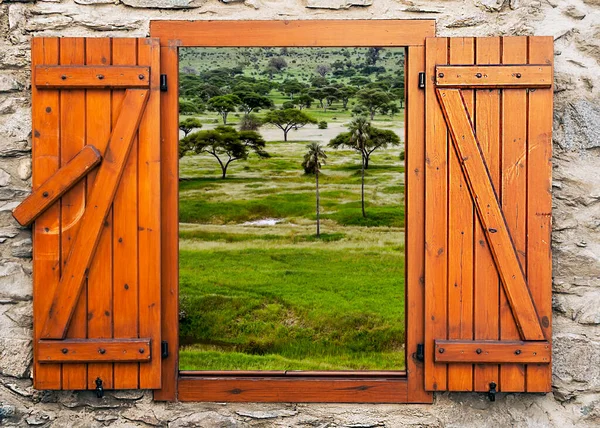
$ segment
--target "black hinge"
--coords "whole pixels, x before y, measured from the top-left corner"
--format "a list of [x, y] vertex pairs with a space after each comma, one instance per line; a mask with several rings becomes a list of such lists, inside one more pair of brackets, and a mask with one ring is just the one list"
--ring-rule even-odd
[[168, 342], [166, 341], [162, 341], [161, 344], [161, 356], [163, 359], [167, 358], [169, 354], [168, 347]]
[[424, 362], [424, 344], [417, 344], [417, 350], [415, 354], [415, 357], [417, 361]]
[[419, 72], [418, 81], [418, 87], [421, 89], [425, 89], [425, 72]]
[[167, 75], [165, 74], [161, 74], [160, 77], [160, 90], [161, 92], [165, 92], [168, 90], [167, 79]]

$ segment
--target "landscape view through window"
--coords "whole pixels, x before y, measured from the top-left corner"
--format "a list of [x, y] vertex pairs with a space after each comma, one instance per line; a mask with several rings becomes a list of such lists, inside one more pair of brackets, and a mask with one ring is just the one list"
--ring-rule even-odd
[[180, 48], [179, 239], [180, 323], [180, 370], [404, 370], [405, 323], [404, 318], [404, 191], [404, 49], [395, 48]]

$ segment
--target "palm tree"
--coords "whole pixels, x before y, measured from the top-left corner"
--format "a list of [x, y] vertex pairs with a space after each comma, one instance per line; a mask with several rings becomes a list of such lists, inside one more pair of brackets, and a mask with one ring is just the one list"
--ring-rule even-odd
[[348, 126], [350, 131], [350, 141], [356, 146], [357, 150], [361, 152], [361, 205], [363, 217], [366, 219], [364, 190], [365, 172], [365, 145], [369, 138], [370, 122], [365, 117], [359, 116], [352, 121]]
[[322, 147], [319, 143], [314, 142], [305, 146], [308, 150], [304, 157], [302, 165], [306, 174], [315, 174], [316, 180], [316, 207], [317, 229], [316, 236], [320, 238], [320, 209], [319, 186], [319, 173], [322, 167], [325, 163], [327, 156]]

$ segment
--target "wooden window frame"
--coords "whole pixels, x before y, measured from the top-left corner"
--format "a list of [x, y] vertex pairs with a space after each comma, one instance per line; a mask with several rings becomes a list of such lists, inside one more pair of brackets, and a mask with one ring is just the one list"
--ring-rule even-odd
[[[169, 401], [264, 402], [366, 402], [389, 403], [433, 403], [433, 394], [425, 391], [424, 365], [417, 357], [417, 345], [424, 342], [424, 324], [425, 166], [425, 93], [419, 86], [419, 73], [425, 71], [425, 39], [435, 36], [435, 20], [308, 20], [304, 21], [151, 21], [150, 36], [159, 39], [161, 52], [161, 73], [167, 76], [168, 90], [161, 95], [161, 144], [162, 304], [162, 338], [169, 344], [170, 355], [162, 361], [162, 388], [154, 393], [155, 400]], [[207, 372], [179, 372], [178, 367], [179, 328], [178, 244], [178, 48], [183, 47], [362, 47], [402, 47], [406, 49], [405, 79], [406, 85], [405, 141], [406, 221], [405, 247], [406, 251], [405, 313], [406, 319], [406, 370], [379, 372], [275, 372], [263, 371]]]

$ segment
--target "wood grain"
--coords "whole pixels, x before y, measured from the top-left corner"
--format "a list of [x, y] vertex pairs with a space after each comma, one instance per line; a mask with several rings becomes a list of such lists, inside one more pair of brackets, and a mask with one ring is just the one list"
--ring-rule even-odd
[[502, 279], [503, 285], [515, 317], [519, 329], [524, 340], [543, 340], [544, 338], [534, 305], [528, 290], [527, 283], [520, 266], [517, 254], [509, 232], [484, 160], [481, 155], [476, 137], [471, 126], [471, 121], [459, 89], [438, 89], [437, 92], [448, 126], [456, 150], [462, 160], [464, 174], [472, 195], [498, 270]]
[[[158, 72], [151, 74], [152, 81], [150, 95], [138, 130], [139, 140], [137, 165], [138, 235], [138, 255], [140, 266], [138, 277], [139, 285], [139, 337], [152, 337], [152, 354], [159, 357], [161, 350], [161, 255], [160, 204], [161, 199], [160, 178], [161, 147], [160, 134], [160, 121], [156, 119], [160, 114], [160, 76]], [[138, 39], [138, 63], [149, 67], [154, 70], [160, 70], [160, 48], [157, 39]], [[161, 362], [158, 358], [149, 364], [140, 365], [139, 381], [141, 389], [156, 389], [161, 387]]]
[[263, 377], [259, 378], [187, 377], [181, 377], [179, 381], [178, 396], [179, 401], [242, 402], [299, 402], [372, 403], [401, 403], [406, 402], [407, 392], [407, 379], [360, 379], [296, 378], [292, 379]]
[[[552, 341], [552, 267], [551, 244], [552, 213], [552, 132], [553, 88], [529, 90], [528, 130], [527, 211], [528, 236], [527, 241], [527, 273], [530, 291], [537, 308], [545, 338], [550, 342]], [[550, 392], [552, 388], [551, 383], [552, 371], [550, 366], [530, 364], [527, 368], [526, 388], [528, 392]], [[553, 64], [553, 37], [529, 37], [528, 42], [529, 62]]]
[[[85, 146], [85, 90], [76, 89], [62, 90], [60, 94], [61, 124], [61, 145], [60, 150], [61, 166], [65, 165]], [[81, 225], [81, 214], [85, 208], [86, 198], [86, 183], [84, 179], [76, 185], [61, 198], [61, 257], [62, 269], [61, 282], [64, 276], [68, 258]], [[79, 299], [74, 299], [71, 315], [73, 322], [64, 328], [63, 337], [78, 338], [85, 338], [87, 334], [86, 324], [87, 306], [87, 289], [86, 284], [82, 284]], [[85, 61], [85, 38], [60, 38], [60, 65], [83, 65]], [[63, 367], [63, 389], [85, 389], [87, 370], [83, 364], [76, 364]], [[49, 316], [53, 310], [51, 305]], [[60, 288], [60, 283], [57, 292]]]
[[38, 354], [37, 356], [40, 363], [50, 363], [55, 362], [68, 363], [113, 362], [117, 361], [140, 362], [149, 362], [152, 358], [150, 343], [150, 339], [89, 339], [45, 340], [39, 341], [37, 349]]
[[[526, 193], [527, 165], [527, 91], [522, 89], [503, 89], [502, 96], [501, 125], [503, 131], [502, 136], [501, 169], [501, 188], [499, 196], [508, 231], [511, 235], [521, 269], [526, 276], [526, 237], [527, 233], [526, 226], [527, 197]], [[522, 338], [519, 333], [515, 310], [511, 305], [510, 297], [504, 287], [500, 295], [500, 317], [501, 323], [500, 340], [517, 340]], [[506, 392], [525, 391], [525, 366], [515, 364], [505, 364], [500, 367], [500, 377], [499, 390]], [[527, 64], [527, 37], [504, 37], [502, 47], [502, 63], [507, 64]]]
[[[137, 173], [138, 137], [137, 132], [133, 137], [131, 150], [126, 159], [122, 179], [116, 192], [113, 204], [113, 257], [115, 261], [113, 269], [113, 295], [114, 315], [113, 322], [114, 336], [121, 338], [134, 338], [139, 336], [139, 268], [138, 263], [125, 263], [116, 261], [133, 260], [138, 260], [138, 229], [137, 225], [138, 205], [130, 202], [137, 200]], [[112, 53], [112, 65], [126, 65], [137, 64], [138, 56], [137, 39], [131, 38], [118, 38], [113, 40]], [[139, 387], [139, 366], [131, 363], [116, 363], [114, 367], [115, 387], [121, 389], [134, 389]], [[113, 118], [117, 118], [120, 111], [125, 111], [123, 106], [126, 91], [115, 89], [113, 93]]]
[[[474, 293], [474, 340], [495, 340], [499, 339], [500, 322], [499, 317], [499, 296], [501, 284], [480, 220], [476, 216], [474, 224], [474, 282], [476, 286]], [[500, 119], [500, 90], [478, 90], [476, 94], [475, 119], [474, 124], [482, 155], [485, 160], [492, 183], [496, 189], [500, 189], [500, 138], [501, 134]], [[501, 41], [499, 37], [476, 38], [476, 64], [500, 64], [500, 51]], [[499, 369], [497, 365], [485, 364], [487, 365], [475, 365], [473, 377], [474, 391], [489, 391], [490, 382], [499, 385]]]
[[[90, 265], [87, 282], [88, 300], [87, 327], [89, 339], [103, 339], [112, 338], [113, 331], [112, 272], [113, 268], [112, 245], [112, 210], [109, 210], [100, 233], [100, 237], [96, 251]], [[86, 94], [86, 143], [95, 145], [104, 154], [110, 138], [112, 127], [112, 114], [111, 89], [87, 89]], [[86, 65], [111, 65], [111, 38], [87, 38], [86, 43]], [[100, 378], [103, 382], [104, 388], [110, 389], [114, 388], [113, 377], [113, 363], [89, 363], [88, 368], [88, 389], [95, 389], [95, 379]], [[97, 173], [96, 169], [87, 176], [87, 197], [90, 198]]]
[[314, 47], [383, 46], [423, 46], [425, 38], [435, 36], [435, 20], [381, 20], [322, 20], [258, 21], [170, 21], [158, 20], [150, 22], [150, 36], [159, 38], [161, 46], [248, 47], [276, 46], [289, 47]]
[[477, 89], [488, 88], [549, 88], [552, 84], [552, 67], [548, 65], [528, 65], [521, 59], [514, 61], [523, 65], [486, 65], [460, 66], [456, 65], [450, 66], [440, 66], [436, 67], [436, 87], [473, 88]]
[[435, 358], [436, 362], [465, 362], [481, 364], [490, 363], [540, 363], [549, 364], [552, 356], [550, 347], [548, 342], [544, 341], [535, 342], [531, 341], [526, 342], [522, 341], [465, 341], [441, 340], [435, 342]]
[[[448, 299], [448, 339], [473, 339], [473, 296], [474, 292], [473, 269], [473, 231], [474, 209], [468, 187], [461, 170], [461, 164], [455, 150], [449, 149], [448, 158], [448, 269], [447, 291]], [[473, 38], [449, 38], [449, 64], [474, 64], [475, 47]], [[455, 391], [472, 391], [472, 364], [453, 364], [448, 366], [448, 389]], [[462, 90], [463, 96], [470, 115], [474, 110], [474, 92], [469, 90]]]
[[149, 81], [150, 71], [149, 67], [129, 66], [101, 66], [97, 65], [77, 66], [64, 66], [37, 66], [34, 84], [40, 89], [49, 88], [71, 89], [74, 88], [145, 88], [149, 87]]
[[[34, 357], [36, 354], [38, 341], [41, 336], [42, 324], [47, 316], [52, 298], [60, 279], [61, 266], [60, 259], [60, 204], [55, 204], [38, 217], [33, 228], [33, 281]], [[60, 163], [60, 114], [59, 91], [50, 90], [39, 91], [32, 85], [32, 184], [34, 192], [45, 181], [59, 170]], [[60, 389], [62, 385], [62, 369], [60, 364], [47, 364], [41, 365], [35, 357], [33, 372], [35, 389], [52, 390]], [[59, 38], [32, 38], [32, 64], [59, 64]], [[35, 79], [35, 68], [32, 69], [32, 79]]]
[[90, 199], [88, 209], [84, 212], [80, 222], [82, 233], [78, 234], [74, 240], [73, 249], [70, 251], [60, 283], [54, 295], [42, 332], [42, 338], [61, 339], [65, 337], [68, 325], [75, 309], [75, 305], [83, 287], [83, 282], [98, 241], [103, 222], [111, 204], [123, 171], [126, 158], [129, 153], [144, 108], [148, 98], [148, 90], [128, 90], [123, 105], [122, 110], [105, 153], [104, 159], [96, 178]]
[[13, 216], [22, 226], [26, 226], [30, 224], [67, 191], [80, 181], [94, 167], [100, 163], [101, 159], [100, 153], [94, 146], [86, 146], [68, 163], [54, 174], [13, 210]]
[[448, 137], [444, 117], [436, 97], [434, 82], [435, 65], [448, 63], [448, 39], [443, 38], [427, 39], [426, 50], [426, 75], [429, 79], [426, 83], [426, 151], [425, 160], [426, 164], [425, 211], [425, 320], [425, 381], [426, 389], [432, 391], [442, 391], [447, 389], [447, 365], [434, 363], [434, 340], [447, 339], [447, 319], [448, 229], [448, 182]]

